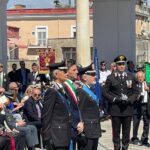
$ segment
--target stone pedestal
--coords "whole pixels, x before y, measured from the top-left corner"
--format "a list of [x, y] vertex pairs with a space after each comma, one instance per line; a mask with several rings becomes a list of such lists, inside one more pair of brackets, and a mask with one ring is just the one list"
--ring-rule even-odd
[[7, 27], [6, 23], [7, 19], [5, 18], [7, 18], [6, 13], [6, 9], [8, 0], [0, 0], [0, 63], [3, 63], [5, 71], [7, 68]]
[[76, 26], [77, 30], [77, 63], [82, 64], [84, 66], [85, 66], [89, 65], [91, 61], [90, 44], [90, 28], [89, 11], [89, 0], [76, 0], [77, 14], [77, 22]]
[[135, 43], [135, 0], [95, 0], [94, 3], [94, 15], [93, 13], [94, 19], [94, 36], [93, 34], [94, 39], [94, 46], [96, 46], [98, 50], [99, 60], [100, 61], [105, 60], [109, 62], [112, 62], [117, 55], [122, 54], [126, 55], [126, 56], [128, 60], [130, 59], [134, 61], [136, 60]]

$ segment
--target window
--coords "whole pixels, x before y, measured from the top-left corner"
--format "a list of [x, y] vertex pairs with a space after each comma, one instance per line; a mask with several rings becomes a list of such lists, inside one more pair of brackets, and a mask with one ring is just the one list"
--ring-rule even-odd
[[15, 48], [10, 49], [12, 48], [9, 48], [9, 55], [8, 53], [9, 60], [12, 60], [19, 59], [19, 52], [17, 47], [13, 47]]
[[48, 33], [48, 27], [46, 26], [37, 26], [36, 29], [36, 45], [42, 46], [46, 46], [47, 45]]
[[63, 56], [63, 58], [69, 60], [67, 59], [72, 59], [76, 60], [76, 48], [72, 47], [73, 48], [69, 47], [71, 48], [68, 47], [66, 48], [62, 48]]
[[72, 26], [71, 27], [71, 36], [72, 38], [76, 38], [76, 26], [74, 25]]

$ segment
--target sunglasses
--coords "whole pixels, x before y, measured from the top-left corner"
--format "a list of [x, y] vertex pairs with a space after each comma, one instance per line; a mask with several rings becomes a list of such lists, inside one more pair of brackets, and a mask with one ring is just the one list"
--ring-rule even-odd
[[106, 64], [101, 64], [102, 66], [106, 66]]
[[0, 66], [0, 68], [3, 68], [3, 66]]
[[40, 97], [42, 95], [40, 94], [34, 94], [35, 97]]
[[124, 67], [125, 63], [123, 62], [117, 63], [118, 67], [119, 66], [123, 65]]

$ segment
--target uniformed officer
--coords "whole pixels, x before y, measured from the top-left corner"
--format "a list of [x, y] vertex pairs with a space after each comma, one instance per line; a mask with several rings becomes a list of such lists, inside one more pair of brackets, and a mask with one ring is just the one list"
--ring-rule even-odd
[[97, 103], [97, 97], [94, 93], [90, 88], [94, 85], [96, 81], [95, 80], [95, 74], [94, 76], [90, 75], [95, 73], [91, 72], [87, 72], [81, 74], [81, 78], [82, 84], [81, 82], [81, 87], [77, 88], [77, 93], [79, 100], [79, 104], [78, 102], [79, 108], [80, 108], [84, 123], [84, 130], [87, 140], [88, 141], [84, 143], [79, 140], [78, 143], [78, 150], [97, 150], [98, 144], [98, 140], [101, 135], [100, 123], [99, 114], [99, 106]]
[[[113, 141], [115, 150], [127, 150], [128, 148], [129, 143], [130, 139], [129, 137], [130, 133], [131, 122], [133, 111], [133, 102], [137, 99], [139, 92], [139, 91], [136, 85], [136, 81], [134, 76], [130, 74], [128, 74], [125, 70], [125, 63], [127, 59], [126, 58], [124, 55], [119, 55], [119, 56], [115, 58], [114, 62], [116, 63], [117, 68], [116, 72], [108, 76], [105, 86], [104, 85], [103, 95], [110, 103], [110, 110], [109, 110], [112, 120], [112, 121]], [[121, 139], [120, 136], [121, 126], [122, 128], [122, 137]], [[122, 146], [121, 144], [121, 140], [122, 138]]]
[[53, 79], [50, 86], [47, 90], [44, 96], [44, 99], [42, 113], [42, 127], [44, 138], [46, 145], [46, 150], [69, 150], [70, 141], [71, 137], [71, 131], [70, 118], [70, 114], [67, 101], [63, 88], [62, 83], [67, 80], [67, 78], [66, 74], [63, 70], [58, 67], [62, 65], [60, 64], [55, 64], [49, 65], [50, 69], [54, 69], [51, 76]]

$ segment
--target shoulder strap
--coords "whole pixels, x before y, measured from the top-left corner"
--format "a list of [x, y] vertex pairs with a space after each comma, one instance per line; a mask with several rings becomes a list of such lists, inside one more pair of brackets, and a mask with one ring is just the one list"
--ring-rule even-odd
[[63, 102], [63, 104], [64, 102], [66, 106], [69, 113], [71, 113], [70, 107], [70, 103], [57, 89], [56, 91], [58, 95], [61, 99]]
[[98, 97], [89, 89], [91, 88], [89, 88], [85, 85], [83, 85], [82, 88], [92, 99], [93, 100], [98, 104], [96, 105], [99, 105], [98, 101]]

